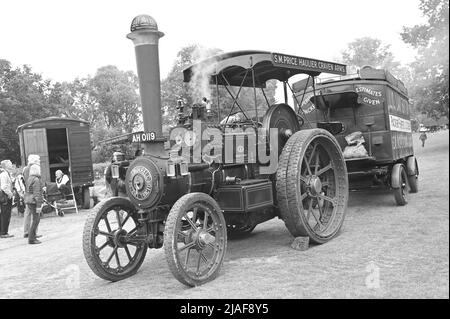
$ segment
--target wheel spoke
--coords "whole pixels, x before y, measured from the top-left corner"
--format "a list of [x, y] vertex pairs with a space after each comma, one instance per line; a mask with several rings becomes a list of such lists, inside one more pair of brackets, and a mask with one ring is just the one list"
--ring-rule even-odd
[[204, 254], [203, 253], [203, 252], [200, 253], [201, 259], [205, 262], [203, 263], [208, 264], [208, 260]]
[[115, 257], [117, 264], [118, 268], [120, 268], [121, 267], [119, 258], [117, 248], [115, 252]]
[[107, 213], [104, 217], [105, 224], [109, 233], [113, 232], [112, 231], [108, 220]]
[[204, 220], [203, 229], [205, 229], [206, 231], [207, 226], [209, 213], [205, 210], [204, 213]]
[[185, 260], [185, 264], [187, 267], [188, 263], [188, 262], [190, 254], [192, 247], [191, 247], [189, 248], [188, 249], [188, 250], [186, 254]]
[[312, 159], [313, 159], [316, 148], [318, 143], [315, 143], [313, 147], [313, 149], [310, 155], [309, 159], [308, 164], [310, 164]]
[[213, 231], [214, 229], [214, 225], [213, 225], [207, 229], [206, 230], [207, 233], [209, 233]]
[[107, 233], [103, 231], [100, 231], [99, 229], [98, 234], [111, 238], [113, 237], [113, 235], [109, 233]]
[[126, 253], [129, 260], [130, 262], [132, 259], [132, 257], [128, 248], [126, 244], [124, 247]]
[[318, 226], [319, 224], [319, 231], [322, 226], [323, 226], [321, 222], [320, 223], [320, 218], [317, 218], [317, 217], [313, 210], [311, 210], [311, 212], [313, 216], [317, 223]]
[[317, 201], [317, 205], [319, 212], [319, 220], [323, 215], [322, 207], [320, 205], [319, 196], [316, 196]]
[[318, 194], [317, 196], [322, 199], [332, 203], [334, 206], [336, 203], [336, 198], [332, 198], [326, 195], [322, 194]]
[[126, 217], [123, 221], [121, 225], [121, 229], [123, 227], [128, 220], [131, 215], [131, 213], [130, 215], [127, 211], [127, 216]]
[[140, 242], [128, 241], [127, 240], [127, 245], [130, 245], [135, 247], [139, 247], [141, 244]]
[[318, 168], [319, 164], [319, 157], [320, 153], [317, 153], [316, 159], [315, 161], [314, 174], [317, 175]]
[[197, 265], [197, 270], [195, 271], [199, 272], [200, 268], [201, 261], [202, 259], [202, 255], [203, 255], [201, 251], [200, 251], [198, 260]]
[[107, 240], [104, 244], [97, 248], [98, 253], [99, 252], [105, 248], [108, 244], [108, 242]]
[[138, 229], [138, 225], [136, 225], [132, 230], [128, 232], [127, 236], [126, 236], [127, 238], [132, 237], [137, 230]]
[[197, 230], [197, 226], [194, 223], [189, 217], [186, 212], [184, 215], [184, 216], [186, 220], [194, 230]]
[[178, 249], [178, 252], [180, 252], [184, 250], [192, 247], [195, 246], [195, 242], [193, 241], [189, 243]]
[[312, 212], [312, 202], [313, 202], [311, 198], [310, 200], [308, 210], [306, 218], [306, 221], [309, 223], [310, 216]]
[[309, 194], [305, 191], [300, 197], [300, 201], [302, 202], [308, 195]]
[[307, 181], [307, 178], [302, 175], [300, 175], [300, 181], [304, 182], [306, 185]]
[[308, 162], [307, 159], [304, 158], [304, 161], [306, 165], [307, 170], [309, 175], [312, 175], [312, 173]]
[[115, 254], [118, 248], [117, 246], [115, 247], [114, 248], [111, 254], [106, 261], [107, 264], [109, 264], [109, 262], [110, 262], [112, 258]]
[[119, 229], [122, 229], [122, 226], [120, 214], [119, 210], [116, 209], [115, 211], [116, 213], [116, 217]]
[[317, 172], [316, 176], [319, 176], [327, 171], [332, 168], [331, 161], [330, 163], [321, 169]]

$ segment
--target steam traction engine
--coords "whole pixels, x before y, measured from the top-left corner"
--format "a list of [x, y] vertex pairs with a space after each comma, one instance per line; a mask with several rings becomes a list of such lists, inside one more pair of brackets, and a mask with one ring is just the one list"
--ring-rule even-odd
[[[137, 157], [127, 169], [126, 180], [127, 198], [113, 197], [100, 202], [86, 220], [83, 236], [84, 255], [91, 269], [102, 279], [117, 281], [133, 275], [143, 262], [148, 248], [163, 248], [170, 270], [179, 281], [190, 286], [199, 285], [216, 278], [226, 254], [227, 238], [251, 232], [256, 225], [275, 217], [283, 219], [292, 236], [308, 236], [313, 243], [324, 243], [336, 236], [343, 222], [348, 198], [348, 184], [346, 167], [339, 145], [329, 129], [313, 128], [301, 113], [296, 113], [287, 103], [288, 78], [297, 74], [306, 74], [312, 78], [323, 72], [345, 75], [345, 65], [262, 51], [241, 51], [222, 54], [195, 64], [184, 71], [184, 81], [189, 82], [208, 69], [207, 80], [210, 84], [226, 89], [232, 99], [231, 110], [220, 120], [220, 94], [217, 94], [218, 122], [211, 123], [209, 113], [211, 109], [208, 103], [194, 105], [190, 114], [184, 115], [183, 105], [179, 104], [180, 112], [179, 124], [171, 130], [169, 141], [162, 135], [159, 67], [158, 62], [158, 42], [163, 33], [159, 32], [155, 21], [150, 16], [138, 16], [133, 20], [128, 38], [134, 42], [136, 55], [145, 132], [133, 138], [145, 143], [144, 156]], [[270, 105], [264, 115], [258, 113], [257, 92], [264, 94], [265, 82], [275, 78], [284, 84], [286, 103]], [[239, 95], [243, 87], [254, 91], [255, 101], [253, 117], [239, 102]]]

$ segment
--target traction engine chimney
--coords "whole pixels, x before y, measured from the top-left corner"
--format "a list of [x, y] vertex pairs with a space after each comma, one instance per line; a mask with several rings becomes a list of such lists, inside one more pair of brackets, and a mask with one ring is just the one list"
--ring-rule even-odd
[[[159, 31], [156, 21], [150, 15], [139, 15], [132, 20], [131, 27], [131, 33], [127, 34], [127, 38], [132, 40], [135, 46], [136, 59], [137, 63], [137, 71], [139, 79], [139, 86], [142, 109], [144, 129], [147, 132], [155, 132], [157, 140], [162, 140], [162, 118], [161, 101], [160, 78], [159, 59], [158, 46], [159, 38], [165, 35]], [[146, 148], [151, 146], [146, 144]], [[146, 152], [151, 150], [146, 149]]]

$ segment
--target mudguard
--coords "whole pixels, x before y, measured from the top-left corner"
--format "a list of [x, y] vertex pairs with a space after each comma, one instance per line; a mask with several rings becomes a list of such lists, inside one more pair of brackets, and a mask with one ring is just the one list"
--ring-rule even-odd
[[406, 163], [406, 171], [408, 176], [419, 175], [419, 171], [417, 161], [415, 157], [413, 156], [409, 156]]
[[394, 188], [400, 188], [401, 186], [401, 170], [403, 165], [399, 163], [398, 163], [394, 165], [391, 172], [391, 187]]

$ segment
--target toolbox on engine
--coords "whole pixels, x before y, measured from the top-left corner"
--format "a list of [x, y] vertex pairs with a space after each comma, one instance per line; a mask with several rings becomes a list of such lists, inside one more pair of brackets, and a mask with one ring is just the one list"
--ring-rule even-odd
[[254, 179], [252, 180], [243, 180], [238, 183], [229, 185], [225, 184], [218, 188], [217, 192], [216, 199], [221, 208], [226, 212], [246, 212], [259, 209], [273, 205], [273, 197], [272, 184], [269, 180], [261, 179]]

